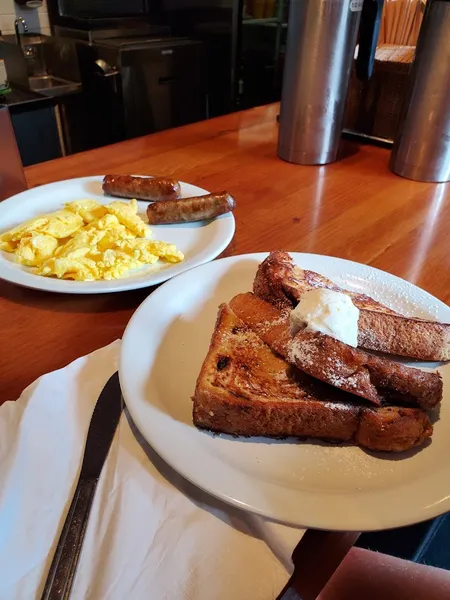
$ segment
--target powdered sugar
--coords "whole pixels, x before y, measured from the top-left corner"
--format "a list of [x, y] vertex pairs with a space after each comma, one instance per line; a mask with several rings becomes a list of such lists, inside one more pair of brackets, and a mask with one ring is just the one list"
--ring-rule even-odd
[[322, 380], [335, 387], [358, 394], [362, 393], [361, 384], [361, 375], [353, 371], [348, 362], [340, 358], [337, 353], [333, 353], [330, 349], [325, 349], [321, 347], [321, 337], [327, 337], [320, 334], [316, 334], [304, 336], [301, 332], [293, 338], [288, 345], [287, 358], [289, 362], [312, 376]]
[[345, 412], [353, 412], [358, 411], [360, 407], [356, 405], [353, 405], [349, 403], [345, 403], [329, 402], [326, 401], [322, 403], [325, 407], [334, 411]]
[[286, 312], [281, 312], [281, 314], [275, 319], [268, 320], [264, 321], [258, 323], [258, 331], [260, 335], [263, 335], [275, 327], [282, 325], [287, 325], [289, 321], [289, 314]]
[[320, 348], [320, 338], [321, 334], [316, 334], [310, 337], [304, 336], [300, 333], [289, 342], [287, 358], [289, 362], [296, 365], [301, 369], [307, 371], [311, 368], [316, 372], [320, 372], [329, 379], [331, 384], [338, 386], [340, 383], [350, 381], [350, 385], [356, 384], [355, 378], [353, 378], [351, 373], [347, 376], [341, 373], [348, 371], [348, 367], [346, 363], [338, 358], [335, 354], [324, 355], [324, 350]]
[[[315, 352], [315, 348], [310, 344], [298, 335], [289, 342], [287, 352], [287, 359], [290, 363], [298, 366], [303, 369], [313, 365], [313, 355]], [[327, 360], [331, 360], [330, 356]]]
[[334, 373], [327, 373], [327, 382], [336, 387], [347, 389], [354, 389], [357, 393], [360, 389], [360, 383], [355, 375], [351, 375], [347, 377], [341, 376]]

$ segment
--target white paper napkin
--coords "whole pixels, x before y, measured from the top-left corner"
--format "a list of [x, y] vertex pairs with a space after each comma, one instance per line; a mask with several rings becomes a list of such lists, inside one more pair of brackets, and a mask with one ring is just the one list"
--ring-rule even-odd
[[[123, 413], [98, 485], [72, 592], [73, 600], [249, 600], [273, 600], [281, 590], [293, 568], [289, 557], [305, 531], [276, 524], [233, 508], [200, 491], [171, 469], [140, 436], [127, 413]], [[90, 419], [96, 401], [104, 385], [117, 366], [120, 341], [77, 360], [63, 369], [43, 376], [27, 388], [17, 402], [8, 402], [0, 408], [0, 600], [28, 600], [39, 597], [77, 481]]]

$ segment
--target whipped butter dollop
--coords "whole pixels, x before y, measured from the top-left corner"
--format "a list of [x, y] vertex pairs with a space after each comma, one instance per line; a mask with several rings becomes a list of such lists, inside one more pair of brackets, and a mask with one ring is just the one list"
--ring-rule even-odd
[[298, 305], [290, 312], [290, 325], [292, 335], [305, 328], [309, 331], [323, 333], [354, 347], [357, 347], [359, 310], [353, 303], [351, 297], [343, 293], [323, 288], [318, 288], [304, 293]]

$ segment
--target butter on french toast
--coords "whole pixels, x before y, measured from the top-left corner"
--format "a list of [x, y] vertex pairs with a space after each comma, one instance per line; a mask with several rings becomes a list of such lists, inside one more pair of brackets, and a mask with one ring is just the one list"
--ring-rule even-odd
[[251, 293], [236, 295], [230, 302], [230, 306], [234, 313], [262, 339], [267, 345], [290, 363], [311, 376], [338, 388], [379, 405], [384, 401], [395, 404], [414, 405], [424, 409], [431, 409], [438, 405], [442, 398], [442, 379], [438, 373], [428, 372], [406, 366], [352, 347], [328, 335], [301, 329], [293, 338], [290, 333], [288, 313], [279, 309]]
[[241, 436], [262, 436], [278, 438], [292, 436], [350, 443], [376, 451], [404, 451], [423, 444], [431, 436], [433, 428], [426, 413], [420, 409], [391, 406], [383, 407], [371, 407], [361, 400], [314, 379], [291, 366], [274, 352], [246, 325], [238, 318], [229, 305], [221, 305], [210, 347], [199, 374], [193, 399], [193, 421], [198, 428]]
[[320, 274], [297, 267], [289, 254], [281, 251], [274, 251], [259, 266], [254, 282], [253, 290], [256, 295], [279, 308], [293, 308], [299, 301], [303, 293], [309, 290], [321, 287], [341, 292], [350, 296], [353, 302], [360, 310], [358, 325], [358, 346], [366, 349], [425, 360], [440, 361], [450, 360], [450, 324], [403, 316], [366, 295], [342, 289]]

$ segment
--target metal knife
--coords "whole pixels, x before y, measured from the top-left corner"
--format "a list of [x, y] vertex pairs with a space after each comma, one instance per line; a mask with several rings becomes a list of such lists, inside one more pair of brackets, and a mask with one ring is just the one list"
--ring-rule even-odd
[[123, 406], [118, 374], [116, 371], [107, 382], [100, 395], [93, 412], [88, 432], [80, 475], [73, 499], [60, 536], [45, 584], [41, 600], [65, 600], [69, 598], [95, 492], [102, 468], [107, 456], [119, 421]]

